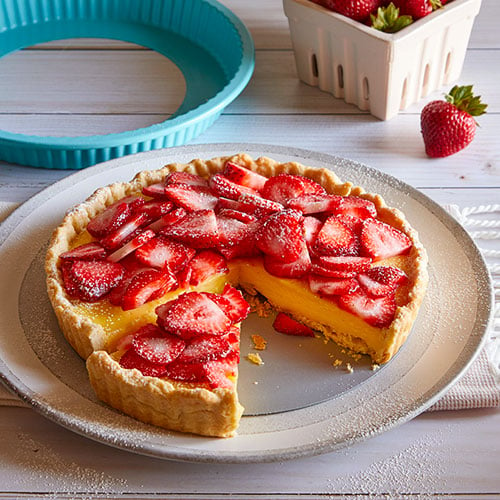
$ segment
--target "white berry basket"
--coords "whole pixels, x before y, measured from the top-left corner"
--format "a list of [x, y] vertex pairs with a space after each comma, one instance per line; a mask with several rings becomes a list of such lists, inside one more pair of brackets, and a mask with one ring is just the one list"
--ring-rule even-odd
[[298, 74], [302, 81], [355, 105], [382, 120], [390, 119], [399, 112], [432, 92], [457, 79], [460, 75], [474, 19], [480, 10], [481, 0], [452, 0], [442, 8], [408, 26], [394, 34], [388, 34], [328, 10], [308, 0], [283, 0], [284, 10], [288, 19]]

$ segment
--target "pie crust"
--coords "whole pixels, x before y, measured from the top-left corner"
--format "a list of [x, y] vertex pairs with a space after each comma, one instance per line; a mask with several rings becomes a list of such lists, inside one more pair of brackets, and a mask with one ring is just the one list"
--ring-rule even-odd
[[[142, 421], [170, 429], [204, 435], [228, 437], [234, 434], [242, 412], [235, 389], [212, 389], [194, 384], [172, 382], [160, 378], [144, 376], [136, 369], [124, 370], [115, 359], [116, 354], [107, 352], [107, 338], [102, 327], [81, 313], [65, 292], [58, 264], [59, 256], [70, 248], [75, 237], [84, 231], [89, 221], [108, 206], [126, 196], [139, 195], [143, 187], [163, 181], [171, 171], [186, 171], [207, 178], [211, 175], [222, 171], [228, 160], [268, 177], [283, 173], [303, 175], [316, 181], [332, 194], [357, 196], [372, 201], [378, 210], [377, 218], [403, 232], [411, 239], [413, 245], [408, 256], [409, 267], [405, 269], [409, 279], [405, 304], [397, 307], [394, 319], [389, 327], [379, 330], [387, 340], [388, 349], [371, 355], [375, 363], [385, 363], [397, 352], [406, 339], [415, 319], [427, 286], [427, 256], [416, 232], [398, 209], [388, 207], [380, 195], [368, 193], [362, 188], [340, 180], [331, 170], [308, 167], [295, 162], [281, 163], [265, 157], [254, 159], [244, 153], [229, 157], [220, 157], [208, 160], [196, 159], [187, 164], [172, 163], [158, 170], [140, 172], [129, 183], [117, 183], [99, 189], [85, 201], [67, 213], [61, 224], [54, 230], [47, 253], [45, 264], [48, 294], [63, 334], [78, 354], [86, 360], [90, 380], [99, 398], [116, 408]], [[311, 321], [306, 317], [296, 315], [297, 319], [322, 332], [328, 338], [339, 340], [338, 336], [329, 328]], [[354, 345], [361, 339], [352, 339]]]

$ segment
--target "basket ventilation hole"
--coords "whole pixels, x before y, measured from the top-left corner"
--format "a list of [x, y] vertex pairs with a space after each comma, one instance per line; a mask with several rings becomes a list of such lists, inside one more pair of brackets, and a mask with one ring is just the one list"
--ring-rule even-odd
[[407, 97], [408, 88], [407, 90], [408, 83], [408, 79], [406, 77], [403, 83], [401, 98], [400, 109], [404, 109], [406, 105]]
[[445, 68], [444, 71], [446, 76], [448, 75], [451, 67], [452, 52], [448, 52], [445, 64]]
[[339, 88], [343, 89], [344, 87], [344, 82], [343, 67], [342, 65], [338, 65], [337, 69], [337, 73], [338, 81]]
[[363, 79], [362, 85], [363, 91], [363, 99], [367, 101], [369, 100], [369, 85], [368, 80], [365, 76]]
[[428, 64], [426, 64], [424, 73], [424, 77], [422, 87], [422, 96], [425, 96], [427, 93], [429, 83], [430, 65]]
[[318, 64], [316, 54], [312, 54], [311, 61], [311, 63], [312, 73], [315, 78], [317, 78], [319, 73], [318, 72]]

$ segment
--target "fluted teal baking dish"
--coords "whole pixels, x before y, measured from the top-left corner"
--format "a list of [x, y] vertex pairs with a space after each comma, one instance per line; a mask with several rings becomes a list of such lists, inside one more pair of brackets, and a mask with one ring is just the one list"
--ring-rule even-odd
[[252, 38], [243, 23], [228, 9], [215, 0], [1, 0], [0, 5], [0, 57], [25, 47], [44, 42], [69, 38], [108, 38], [131, 42], [150, 48], [164, 55], [178, 66], [186, 80], [186, 92], [184, 100], [174, 115], [164, 122], [136, 130], [112, 134], [70, 137], [53, 137], [18, 134], [0, 130], [0, 160], [37, 167], [61, 169], [78, 169], [114, 158], [145, 151], [185, 144], [205, 131], [219, 116], [225, 107], [239, 95], [250, 79], [254, 68], [254, 48]]

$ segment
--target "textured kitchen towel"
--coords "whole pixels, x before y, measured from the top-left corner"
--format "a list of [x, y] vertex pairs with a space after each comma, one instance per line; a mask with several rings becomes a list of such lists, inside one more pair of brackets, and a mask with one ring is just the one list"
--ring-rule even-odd
[[[500, 240], [500, 205], [460, 208], [454, 204], [445, 207], [469, 232], [480, 248], [486, 260], [493, 278], [495, 294], [495, 310], [494, 322], [489, 332], [485, 347], [466, 373], [462, 376], [430, 410], [451, 410], [500, 406], [500, 250], [498, 249]], [[20, 406], [25, 404], [0, 384], [0, 405]], [[4, 219], [18, 206], [13, 203], [0, 202], [0, 220]]]

